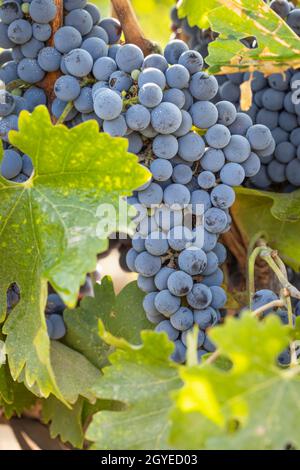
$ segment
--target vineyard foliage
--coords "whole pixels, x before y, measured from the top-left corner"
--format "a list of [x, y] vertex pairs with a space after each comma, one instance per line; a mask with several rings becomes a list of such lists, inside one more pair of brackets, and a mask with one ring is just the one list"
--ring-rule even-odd
[[[175, 347], [165, 333], [155, 333], [143, 310], [143, 294], [134, 281], [115, 294], [112, 278], [106, 277], [94, 286], [94, 297], [86, 297], [78, 304], [78, 294], [87, 273], [94, 271], [98, 255], [108, 248], [108, 237], [97, 215], [99, 204], [110, 204], [118, 215], [119, 201], [149, 180], [150, 174], [128, 150], [128, 140], [99, 133], [98, 125], [91, 120], [70, 129], [64, 125], [54, 125], [46, 107], [40, 105], [32, 113], [21, 111], [18, 131], [10, 131], [10, 143], [32, 159], [35, 172], [25, 183], [17, 184], [0, 176], [1, 201], [0, 218], [0, 322], [0, 351], [5, 357], [0, 364], [0, 406], [6, 418], [17, 416], [37, 405], [41, 407], [41, 420], [49, 426], [51, 436], [80, 449], [273, 449], [300, 448], [300, 424], [299, 406], [300, 384], [299, 365], [279, 367], [277, 360], [279, 354], [293, 342], [298, 346], [300, 339], [300, 324], [298, 319], [294, 329], [281, 323], [272, 313], [262, 320], [251, 312], [243, 311], [238, 318], [228, 317], [223, 324], [210, 329], [208, 334], [217, 351], [204, 357], [200, 365], [197, 360], [196, 327], [188, 338], [187, 363], [180, 366], [170, 359]], [[300, 39], [262, 0], [206, 0], [180, 0], [179, 15], [189, 19], [191, 26], [210, 27], [220, 35], [209, 47], [209, 71], [217, 73], [260, 70], [266, 74], [300, 66]], [[279, 250], [285, 262], [296, 271], [300, 269], [300, 190], [287, 194], [239, 188], [232, 212], [239, 231], [248, 242], [262, 235], [274, 249]], [[68, 306], [62, 315], [68, 332], [62, 341], [50, 341], [47, 331], [45, 309], [49, 283]], [[162, 7], [167, 12], [174, 1], [142, 2], [132, 2], [145, 21]], [[7, 289], [16, 282], [20, 290], [20, 302], [8, 313], [6, 304]], [[256, 36], [258, 43], [257, 49], [249, 50], [239, 41], [246, 36]], [[110, 231], [129, 232], [128, 220], [117, 220]]]

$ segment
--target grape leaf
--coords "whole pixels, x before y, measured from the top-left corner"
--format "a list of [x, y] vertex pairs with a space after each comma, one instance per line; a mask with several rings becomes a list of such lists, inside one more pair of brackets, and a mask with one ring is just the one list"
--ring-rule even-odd
[[300, 447], [300, 409], [298, 403], [300, 388], [300, 378], [298, 368], [286, 370], [277, 367], [276, 362], [277, 355], [288, 345], [289, 331], [275, 316], [269, 316], [263, 323], [249, 314], [244, 314], [241, 319], [228, 319], [225, 325], [217, 327], [211, 331], [210, 335], [220, 352], [228, 356], [233, 365], [229, 371], [225, 372], [206, 362], [201, 366], [181, 368], [181, 376], [184, 382], [182, 389], [174, 393], [175, 406], [172, 412], [172, 426], [170, 436], [171, 444], [178, 448], [182, 448], [187, 445], [190, 449], [208, 448], [213, 449], [283, 449], [289, 444]]
[[94, 416], [86, 435], [87, 439], [93, 442], [92, 449], [168, 449], [167, 439], [169, 427], [168, 413], [171, 407], [170, 392], [180, 387], [181, 383], [178, 374], [178, 367], [168, 359], [173, 350], [173, 346], [165, 334], [160, 334], [144, 330], [141, 334], [143, 344], [139, 346], [132, 346], [124, 340], [113, 337], [107, 333], [102, 337], [117, 349], [109, 358], [112, 365], [103, 369], [104, 375], [93, 388], [94, 394], [103, 399], [116, 400], [125, 404], [127, 409], [119, 412], [101, 411]]
[[[300, 190], [287, 194], [268, 192], [244, 188], [236, 188], [237, 198], [236, 202], [232, 209], [232, 213], [236, 224], [242, 234], [244, 239], [249, 241], [258, 234], [262, 233], [267, 239], [270, 246], [279, 251], [282, 257], [287, 264], [297, 271], [299, 270], [300, 262], [300, 248], [299, 244], [300, 220]], [[259, 217], [256, 216], [259, 212]]]
[[211, 10], [220, 6], [219, 2], [216, 0], [205, 0], [200, 2], [196, 0], [180, 0], [178, 7], [178, 14], [180, 18], [184, 18], [184, 17], [188, 16], [189, 24], [193, 26], [196, 25], [204, 29], [209, 28], [210, 25], [208, 19], [208, 14]]
[[79, 307], [74, 310], [64, 310], [64, 318], [67, 328], [67, 334], [64, 340], [65, 344], [82, 353], [87, 358], [97, 367], [101, 368], [107, 364], [107, 356], [110, 348], [99, 336], [98, 322], [101, 319], [106, 329], [111, 333], [116, 336], [122, 337], [134, 344], [140, 343], [140, 332], [144, 329], [152, 329], [153, 325], [148, 321], [145, 315], [142, 304], [144, 295], [137, 286], [136, 282], [129, 283], [116, 297], [111, 278], [105, 276], [100, 285], [96, 284], [94, 288], [95, 298], [87, 297], [82, 300]]
[[82, 417], [83, 404], [84, 400], [80, 397], [71, 409], [68, 408], [53, 396], [49, 396], [47, 400], [43, 400], [42, 419], [45, 424], [49, 424], [50, 435], [53, 439], [59, 436], [63, 443], [68, 442], [78, 448], [82, 448], [84, 440]]
[[[220, 34], [218, 38], [209, 45], [209, 54], [206, 60], [210, 67], [209, 72], [226, 74], [249, 70], [254, 71], [259, 70], [268, 75], [272, 73], [279, 73], [289, 68], [298, 68], [300, 64], [299, 56], [300, 52], [300, 40], [283, 19], [278, 16], [263, 0], [215, 0], [214, 5], [210, 2], [201, 2], [203, 10], [207, 5], [207, 18], [212, 30]], [[198, 0], [182, 0], [180, 11], [181, 15], [187, 16], [191, 26], [197, 25], [201, 27], [201, 15], [197, 15], [196, 11], [200, 9]], [[258, 48], [250, 49], [240, 41], [248, 37], [256, 37]], [[218, 4], [218, 8], [210, 8]]]
[[119, 196], [131, 194], [132, 190], [147, 180], [149, 172], [137, 164], [137, 157], [127, 153], [127, 143], [125, 139], [114, 139], [107, 135], [99, 132], [96, 122], [89, 121], [71, 129], [61, 125], [53, 127], [47, 109], [42, 106], [36, 108], [31, 115], [24, 110], [19, 117], [19, 131], [10, 131], [10, 142], [32, 158], [35, 170], [34, 175], [24, 184], [11, 183], [0, 176], [1, 203], [0, 230], [0, 257], [4, 260], [0, 272], [0, 305], [6, 306], [6, 290], [13, 281], [20, 287], [21, 300], [9, 316], [2, 330], [7, 335], [6, 342], [9, 364], [13, 378], [17, 379], [24, 368], [27, 385], [31, 387], [36, 382], [42, 394], [46, 396], [52, 393], [63, 399], [55, 380], [50, 360], [50, 345], [46, 329], [44, 310], [47, 292], [47, 280], [51, 283], [69, 306], [74, 305], [79, 287], [84, 281], [85, 273], [94, 269], [96, 262], [96, 254], [106, 247], [105, 235], [96, 214], [99, 205], [105, 203], [117, 208]]
[[49, 424], [50, 434], [52, 438], [58, 437], [65, 443], [70, 443], [75, 447], [81, 449], [84, 443], [84, 429], [86, 424], [97, 411], [102, 410], [120, 411], [122, 408], [118, 402], [112, 401], [98, 400], [93, 404], [81, 397], [76, 401], [71, 410], [53, 396], [51, 396], [47, 399], [43, 400], [42, 415], [42, 419], [45, 424]]
[[88, 399], [93, 400], [94, 396], [91, 390], [93, 385], [101, 375], [100, 371], [86, 359], [83, 355], [76, 351], [57, 341], [51, 341], [51, 363], [53, 367], [55, 378], [58, 385], [59, 389], [67, 402], [73, 404], [75, 403], [80, 395]]

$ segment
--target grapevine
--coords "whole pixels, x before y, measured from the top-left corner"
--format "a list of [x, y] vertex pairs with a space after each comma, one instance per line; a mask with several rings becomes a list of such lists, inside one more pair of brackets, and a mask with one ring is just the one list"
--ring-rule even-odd
[[[73, 449], [121, 450], [300, 449], [299, 405], [300, 323], [300, 249], [298, 245], [300, 169], [299, 104], [297, 98], [300, 8], [287, 0], [254, 0], [256, 11], [248, 0], [231, 0], [232, 16], [224, 0], [170, 2], [171, 29], [153, 38], [146, 27], [139, 0], [111, 0], [106, 17], [98, 6], [85, 0], [4, 0], [0, 6], [0, 192], [0, 420], [30, 416], [47, 425], [50, 435]], [[110, 260], [117, 249], [125, 287], [119, 291], [112, 278], [101, 273], [103, 260]], [[146, 7], [155, 8], [154, 23], [167, 6], [159, 0]], [[130, 272], [135, 281], [125, 283]]]

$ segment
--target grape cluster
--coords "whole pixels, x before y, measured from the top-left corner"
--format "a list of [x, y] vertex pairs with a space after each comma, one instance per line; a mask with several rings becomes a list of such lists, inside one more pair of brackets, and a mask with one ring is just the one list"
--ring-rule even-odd
[[[300, 72], [296, 70], [288, 70], [285, 75], [279, 74], [273, 74], [266, 79], [261, 72], [254, 72], [254, 79], [251, 84], [253, 95], [253, 104], [247, 113], [255, 124], [263, 124], [271, 130], [275, 143], [274, 147], [262, 152], [257, 152], [262, 164], [259, 173], [250, 179], [250, 186], [265, 189], [276, 187], [286, 192], [290, 192], [300, 187], [300, 132], [299, 128], [300, 120], [299, 88]], [[186, 19], [182, 20], [178, 19], [176, 6], [171, 11], [173, 27], [177, 33], [183, 32], [188, 38], [190, 45], [197, 50], [202, 50], [206, 57], [208, 44], [218, 36], [209, 30], [201, 30], [197, 28], [190, 28]], [[220, 88], [219, 93], [220, 99], [229, 101], [234, 104], [239, 111], [240, 107], [240, 85], [249, 79], [249, 73], [234, 73], [234, 74], [218, 77]], [[270, 6], [279, 16], [283, 18], [295, 33], [300, 35], [300, 10], [291, 2], [284, 0], [272, 0]], [[247, 47], [256, 47], [255, 38], [248, 38]]]
[[[53, 0], [33, 0], [29, 2], [18, 0], [5, 0], [0, 7], [0, 45], [4, 50], [0, 55], [0, 79], [4, 84], [6, 89], [0, 89], [0, 136], [4, 145], [4, 155], [1, 167], [1, 175], [14, 182], [23, 183], [32, 175], [33, 167], [30, 158], [11, 146], [8, 139], [8, 131], [18, 129], [18, 116], [23, 109], [32, 112], [36, 106], [48, 104], [43, 82], [49, 73], [56, 74], [58, 78], [55, 84], [55, 98], [51, 106], [53, 115], [58, 119], [61, 115], [68, 101], [73, 101], [74, 107], [64, 120], [71, 127], [87, 119], [98, 119], [93, 110], [91, 88], [84, 86], [96, 60], [101, 57], [108, 59], [108, 55], [115, 50], [114, 44], [119, 41], [121, 34], [120, 22], [112, 18], [101, 18], [98, 8], [84, 0], [64, 0], [63, 26], [56, 31], [52, 31], [52, 22], [57, 14], [57, 8]], [[67, 74], [60, 78], [61, 74]]]
[[175, 40], [167, 45], [163, 55], [153, 54], [145, 58], [138, 47], [128, 44], [120, 47], [115, 60], [115, 70], [132, 85], [127, 89], [114, 89], [109, 78], [94, 84], [94, 111], [101, 120], [103, 128], [112, 135], [125, 136], [129, 142], [129, 150], [138, 155], [141, 163], [151, 170], [152, 179], [138, 190], [128, 201], [137, 211], [135, 218], [137, 229], [132, 241], [132, 246], [127, 255], [127, 264], [132, 271], [138, 272], [138, 286], [145, 292], [144, 307], [148, 319], [156, 325], [156, 331], [165, 331], [176, 347], [173, 357], [177, 362], [184, 362], [185, 358], [187, 334], [196, 323], [200, 327], [198, 339], [199, 357], [214, 348], [204, 331], [221, 320], [221, 312], [226, 302], [226, 295], [221, 286], [223, 282], [223, 273], [220, 267], [226, 260], [226, 249], [218, 240], [218, 236], [230, 229], [231, 220], [229, 210], [236, 197], [232, 187], [242, 184], [246, 177], [254, 176], [260, 170], [260, 159], [255, 152], [266, 149], [274, 143], [271, 133], [264, 125], [253, 126], [249, 117], [237, 111], [231, 103], [224, 101], [212, 103], [218, 91], [217, 79], [202, 72], [203, 60], [200, 54], [189, 49], [183, 41]]
[[[279, 300], [279, 296], [271, 290], [267, 289], [262, 289], [264, 290], [257, 291], [253, 297], [252, 304], [252, 310], [254, 311], [263, 307], [272, 302]], [[271, 314], [275, 314], [285, 326], [289, 324], [289, 319], [287, 310], [283, 307], [279, 308], [271, 308], [263, 312], [262, 318], [264, 318]], [[278, 357], [278, 363], [282, 366], [286, 366], [290, 365], [291, 359], [291, 353], [290, 348], [286, 348]], [[300, 302], [293, 299], [293, 321], [295, 324], [296, 317], [300, 315]], [[300, 357], [300, 348], [296, 349], [297, 357]]]

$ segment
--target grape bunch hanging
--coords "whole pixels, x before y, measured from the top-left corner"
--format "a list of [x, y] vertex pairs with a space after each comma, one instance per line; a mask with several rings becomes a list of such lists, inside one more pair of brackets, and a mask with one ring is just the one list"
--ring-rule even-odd
[[[187, 334], [195, 323], [199, 325], [198, 345], [199, 357], [215, 348], [204, 333], [207, 328], [219, 322], [226, 302], [221, 266], [226, 258], [226, 249], [218, 240], [220, 234], [230, 230], [231, 219], [229, 211], [235, 199], [233, 187], [243, 184], [246, 178], [253, 177], [260, 171], [260, 157], [275, 145], [271, 132], [262, 124], [254, 125], [248, 116], [237, 111], [234, 105], [227, 101], [217, 101], [218, 83], [215, 77], [207, 75], [203, 70], [203, 59], [200, 53], [189, 49], [187, 44], [179, 40], [170, 41], [162, 54], [151, 54], [146, 57], [137, 45], [120, 43], [122, 31], [118, 20], [111, 18], [101, 18], [98, 8], [81, 0], [65, 0], [62, 25], [53, 31], [53, 21], [57, 14], [57, 5], [51, 0], [34, 0], [30, 3], [6, 2], [0, 7], [1, 24], [0, 45], [8, 50], [1, 53], [2, 64], [0, 77], [7, 87], [2, 92], [0, 131], [5, 150], [1, 168], [2, 176], [20, 184], [30, 177], [34, 170], [28, 156], [24, 155], [10, 145], [8, 131], [18, 127], [18, 114], [24, 109], [31, 111], [38, 105], [47, 104], [56, 120], [72, 127], [91, 119], [99, 123], [99, 131], [128, 139], [129, 151], [138, 155], [140, 163], [150, 169], [153, 178], [127, 201], [137, 209], [135, 220], [137, 227], [127, 259], [129, 268], [139, 273], [138, 285], [146, 293], [144, 307], [148, 319], [156, 325], [157, 331], [165, 331], [176, 347], [173, 357], [178, 363], [185, 360]], [[63, 306], [53, 293], [49, 299], [46, 311], [50, 336], [58, 340], [65, 332], [61, 316]], [[49, 76], [54, 78], [52, 91], [44, 86]]]
[[[290, 69], [283, 74], [273, 74], [266, 78], [261, 72], [254, 72], [254, 78], [251, 83], [253, 95], [253, 102], [251, 107], [247, 112], [253, 123], [266, 125], [270, 129], [276, 144], [260, 155], [261, 165], [260, 171], [247, 182], [249, 186], [261, 189], [274, 189], [286, 192], [291, 192], [300, 187], [300, 108], [299, 97], [300, 75], [299, 71]], [[205, 58], [208, 54], [208, 44], [218, 36], [209, 29], [203, 30], [196, 27], [190, 28], [187, 19], [179, 20], [176, 7], [171, 10], [171, 17], [173, 25], [173, 29], [177, 35], [184, 34], [192, 48], [200, 51]], [[240, 111], [240, 85], [251, 77], [248, 73], [236, 73], [218, 77], [220, 86], [219, 95], [220, 99], [230, 101]], [[284, 0], [272, 0], [269, 7], [284, 20], [296, 34], [300, 36], [300, 9], [291, 2]], [[257, 47], [256, 38], [245, 38], [244, 43], [249, 48]]]

